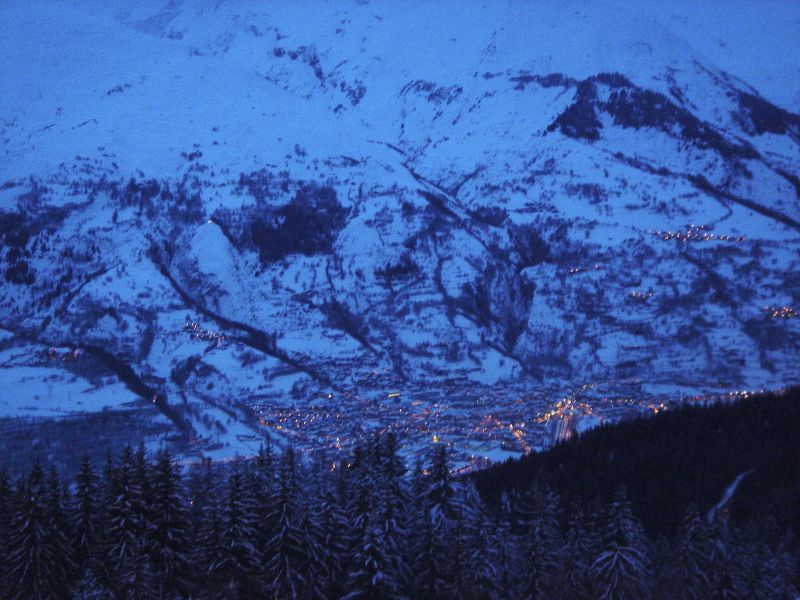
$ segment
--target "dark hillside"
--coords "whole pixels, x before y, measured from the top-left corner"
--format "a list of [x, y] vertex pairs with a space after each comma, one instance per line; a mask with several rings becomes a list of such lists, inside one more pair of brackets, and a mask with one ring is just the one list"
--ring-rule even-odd
[[687, 406], [646, 419], [629, 421], [598, 428], [559, 445], [548, 452], [510, 461], [474, 475], [479, 492], [491, 503], [497, 505], [502, 495], [515, 488], [521, 490], [537, 479], [542, 479], [556, 489], [562, 497], [607, 500], [621, 484], [626, 487], [635, 511], [650, 535], [675, 534], [690, 503], [694, 503], [705, 513], [719, 501], [726, 489], [738, 475], [750, 471], [736, 491], [730, 509], [730, 519], [739, 523], [762, 518], [774, 519], [783, 528], [800, 531], [800, 388], [794, 387], [780, 395], [755, 396], [732, 403], [722, 403], [706, 406]]

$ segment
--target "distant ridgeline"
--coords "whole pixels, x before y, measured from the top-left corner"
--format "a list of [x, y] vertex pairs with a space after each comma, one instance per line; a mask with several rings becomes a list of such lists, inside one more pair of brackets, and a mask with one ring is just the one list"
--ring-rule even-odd
[[652, 418], [599, 428], [540, 455], [506, 463], [469, 477], [455, 478], [449, 470], [446, 444], [435, 444], [430, 464], [406, 470], [394, 435], [372, 435], [341, 461], [309, 463], [298, 458], [290, 447], [278, 455], [265, 448], [253, 459], [184, 470], [166, 454], [151, 457], [129, 448], [97, 470], [86, 458], [73, 484], [38, 464], [15, 482], [0, 475], [0, 598], [557, 598], [702, 598], [795, 599], [798, 587], [798, 531], [800, 506], [800, 388], [781, 395], [753, 398], [730, 405], [687, 407]]

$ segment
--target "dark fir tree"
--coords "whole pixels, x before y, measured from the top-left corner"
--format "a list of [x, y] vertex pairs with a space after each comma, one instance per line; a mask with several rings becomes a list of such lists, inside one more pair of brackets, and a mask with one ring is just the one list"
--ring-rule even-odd
[[224, 599], [223, 585], [221, 568], [225, 563], [222, 542], [222, 515], [219, 496], [211, 461], [207, 458], [200, 469], [200, 474], [194, 481], [192, 498], [192, 524], [195, 534], [193, 538], [193, 547], [190, 554], [197, 599]]
[[281, 455], [278, 468], [278, 480], [273, 504], [275, 512], [272, 516], [276, 531], [269, 543], [264, 562], [266, 580], [270, 597], [292, 599], [302, 597], [310, 583], [306, 578], [306, 570], [310, 549], [303, 546], [306, 540], [301, 525], [303, 519], [295, 451], [289, 446]]
[[151, 568], [146, 551], [145, 540], [147, 517], [141, 482], [142, 475], [133, 452], [128, 446], [123, 452], [121, 463], [112, 468], [110, 487], [110, 503], [104, 525], [106, 529], [103, 557], [103, 569], [104, 583], [119, 597], [135, 599], [152, 597], [155, 592]]
[[[254, 468], [249, 471], [246, 483], [254, 500], [256, 547], [257, 554], [262, 560], [268, 554], [268, 545], [276, 533], [276, 525], [272, 518], [276, 513], [276, 508], [273, 504], [276, 498], [276, 459], [269, 441], [266, 446], [261, 446], [255, 461]], [[262, 585], [268, 588], [268, 582], [262, 579]]]
[[404, 597], [393, 560], [392, 548], [387, 546], [384, 536], [384, 532], [378, 523], [373, 522], [367, 526], [360, 536], [360, 540], [351, 559], [351, 567], [347, 583], [347, 592], [343, 598], [348, 600], [381, 598], [392, 599]]
[[709, 531], [711, 542], [711, 568], [708, 574], [709, 584], [712, 590], [712, 597], [716, 599], [720, 598], [726, 600], [734, 597], [739, 593], [735, 583], [734, 575], [737, 568], [728, 530], [727, 525], [717, 518], [709, 524]]
[[81, 576], [89, 569], [95, 544], [98, 540], [99, 514], [99, 505], [101, 500], [98, 496], [97, 479], [88, 456], [84, 455], [81, 460], [80, 469], [76, 478], [75, 491], [72, 507], [73, 554], [76, 564], [77, 573]]
[[568, 514], [567, 526], [562, 555], [562, 561], [556, 574], [557, 580], [557, 597], [564, 600], [587, 600], [590, 596], [590, 587], [589, 574], [590, 558], [596, 554], [598, 549], [591, 546], [592, 539], [586, 522], [587, 518], [581, 506], [573, 506]]
[[696, 507], [692, 505], [687, 509], [677, 550], [676, 570], [674, 582], [679, 591], [679, 597], [688, 600], [697, 600], [709, 598], [714, 584], [710, 579], [713, 551], [713, 544], [710, 531], [707, 524], [701, 517]]
[[453, 516], [456, 487], [450, 475], [445, 444], [435, 444], [430, 471], [426, 478], [420, 504], [421, 515], [417, 523], [415, 558], [413, 565], [415, 595], [426, 598], [454, 598], [451, 582], [455, 579], [452, 572], [452, 561], [448, 551], [451, 528], [450, 520]]
[[86, 571], [79, 579], [73, 588], [72, 596], [72, 600], [116, 600], [115, 596], [107, 586], [101, 582], [99, 578], [91, 571]]
[[495, 565], [497, 560], [497, 551], [496, 544], [502, 541], [492, 538], [493, 526], [485, 512], [476, 489], [470, 481], [459, 486], [455, 500], [455, 513], [451, 528], [450, 539], [450, 552], [455, 579], [453, 583], [454, 591], [459, 598], [467, 599], [484, 597], [491, 592], [496, 593], [500, 591], [496, 586], [497, 572]]
[[391, 442], [385, 447], [386, 442], [379, 436], [375, 435], [369, 438], [365, 447], [359, 449], [354, 453], [352, 470], [354, 501], [350, 506], [350, 520], [354, 524], [345, 597], [350, 599], [379, 597], [396, 598], [402, 595], [401, 553], [398, 540], [402, 513], [402, 490], [395, 478], [397, 466], [394, 457], [388, 456], [396, 451]]
[[66, 547], [58, 545], [59, 535], [54, 529], [53, 522], [49, 515], [50, 501], [47, 484], [40, 464], [36, 462], [26, 480], [20, 481], [11, 525], [12, 529], [9, 542], [8, 578], [10, 597], [16, 600], [47, 600], [69, 597], [67, 572], [64, 566], [67, 562]]
[[634, 515], [624, 489], [620, 488], [615, 494], [606, 513], [606, 521], [602, 534], [602, 548], [592, 564], [591, 569], [597, 598], [604, 600], [641, 600], [649, 598], [651, 589], [650, 568], [646, 538], [638, 521]]
[[430, 470], [424, 495], [430, 517], [436, 527], [444, 526], [448, 518], [453, 516], [453, 503], [456, 492], [456, 485], [450, 474], [445, 444], [435, 444], [432, 459]]
[[522, 593], [524, 597], [536, 600], [555, 596], [556, 576], [561, 560], [561, 539], [558, 520], [559, 503], [557, 495], [547, 485], [537, 482], [520, 498], [517, 513], [518, 526], [521, 530], [521, 547], [524, 553], [523, 562], [524, 568]]
[[[317, 516], [320, 554], [319, 561], [318, 584], [326, 598], [342, 597], [344, 588], [343, 581], [347, 550], [351, 546], [349, 538], [349, 522], [340, 500], [337, 496], [334, 486], [337, 482], [330, 483], [326, 481], [315, 502], [314, 512]], [[338, 473], [342, 473], [343, 469], [338, 469]]]
[[398, 452], [398, 443], [395, 433], [389, 433], [379, 438], [382, 448], [377, 480], [378, 484], [377, 519], [380, 528], [383, 532], [383, 541], [386, 551], [390, 558], [390, 570], [400, 589], [405, 588], [410, 580], [410, 569], [407, 557], [410, 551], [409, 543], [409, 524], [407, 518], [407, 509], [410, 499], [410, 492], [404, 463]]
[[153, 468], [150, 490], [150, 516], [148, 527], [148, 549], [158, 598], [172, 598], [187, 592], [188, 557], [189, 547], [186, 496], [176, 468], [167, 452], [161, 452]]
[[12, 530], [12, 490], [6, 471], [0, 471], [0, 589], [5, 590], [0, 593], [0, 598], [7, 598], [7, 592], [10, 588], [10, 582], [8, 578], [10, 566], [9, 561], [9, 553], [10, 537]]
[[67, 506], [69, 499], [68, 493], [62, 485], [60, 478], [55, 468], [51, 467], [50, 474], [48, 478], [47, 501], [47, 509], [49, 518], [51, 543], [62, 549], [63, 561], [62, 567], [68, 580], [74, 578], [76, 567], [74, 558], [68, 550], [73, 539]]
[[254, 506], [252, 498], [248, 497], [244, 483], [242, 461], [238, 458], [233, 464], [228, 480], [227, 489], [222, 503], [219, 562], [211, 566], [211, 570], [220, 581], [226, 598], [259, 598], [260, 594], [255, 579], [259, 563], [255, 546]]
[[355, 481], [357, 502], [353, 505], [353, 522], [357, 523], [350, 561], [350, 572], [347, 584], [348, 598], [381, 597], [392, 598], [401, 597], [409, 579], [409, 574], [405, 559], [407, 534], [405, 520], [408, 495], [403, 477], [405, 470], [397, 454], [396, 438], [392, 434], [385, 436], [372, 436], [366, 452], [359, 458], [353, 458], [356, 465]]

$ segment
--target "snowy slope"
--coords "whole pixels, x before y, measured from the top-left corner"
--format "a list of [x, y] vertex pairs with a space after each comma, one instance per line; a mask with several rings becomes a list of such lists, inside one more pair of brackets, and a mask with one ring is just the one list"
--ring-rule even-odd
[[[733, 4], [724, 18], [656, 3], [633, 9], [626, 3], [466, 3], [460, 8], [412, 3], [172, 3], [5, 3], [0, 22], [0, 174], [0, 228], [4, 278], [0, 287], [1, 415], [28, 417], [132, 408], [171, 425], [170, 441], [186, 453], [250, 453], [265, 432], [307, 448], [342, 447], [363, 429], [390, 426], [424, 445], [435, 436], [453, 442], [463, 460], [546, 444], [549, 420], [608, 419], [630, 410], [654, 410], [680, 398], [796, 383], [800, 292], [800, 134], [798, 60], [789, 46], [800, 16], [797, 6], [777, 3], [752, 17], [752, 6]], [[766, 67], [742, 59], [741, 45], [762, 39], [764, 30], [776, 31], [754, 53]]]

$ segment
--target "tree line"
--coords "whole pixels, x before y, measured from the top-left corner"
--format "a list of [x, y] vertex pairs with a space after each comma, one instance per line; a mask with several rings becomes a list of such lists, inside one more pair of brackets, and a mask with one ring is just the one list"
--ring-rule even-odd
[[27, 599], [320, 598], [529, 599], [796, 598], [796, 544], [791, 531], [760, 520], [733, 522], [725, 509], [713, 514], [689, 504], [673, 534], [648, 534], [622, 485], [606, 495], [591, 487], [570, 494], [560, 490], [557, 478], [538, 476], [486, 500], [478, 492], [472, 478], [453, 478], [445, 444], [433, 444], [430, 460], [408, 467], [395, 436], [374, 434], [357, 445], [350, 456], [339, 461], [305, 460], [292, 449], [263, 448], [254, 459], [182, 467], [165, 451], [152, 456], [129, 447], [96, 470], [87, 457], [71, 482], [38, 463], [15, 482], [0, 476], [0, 598]]

